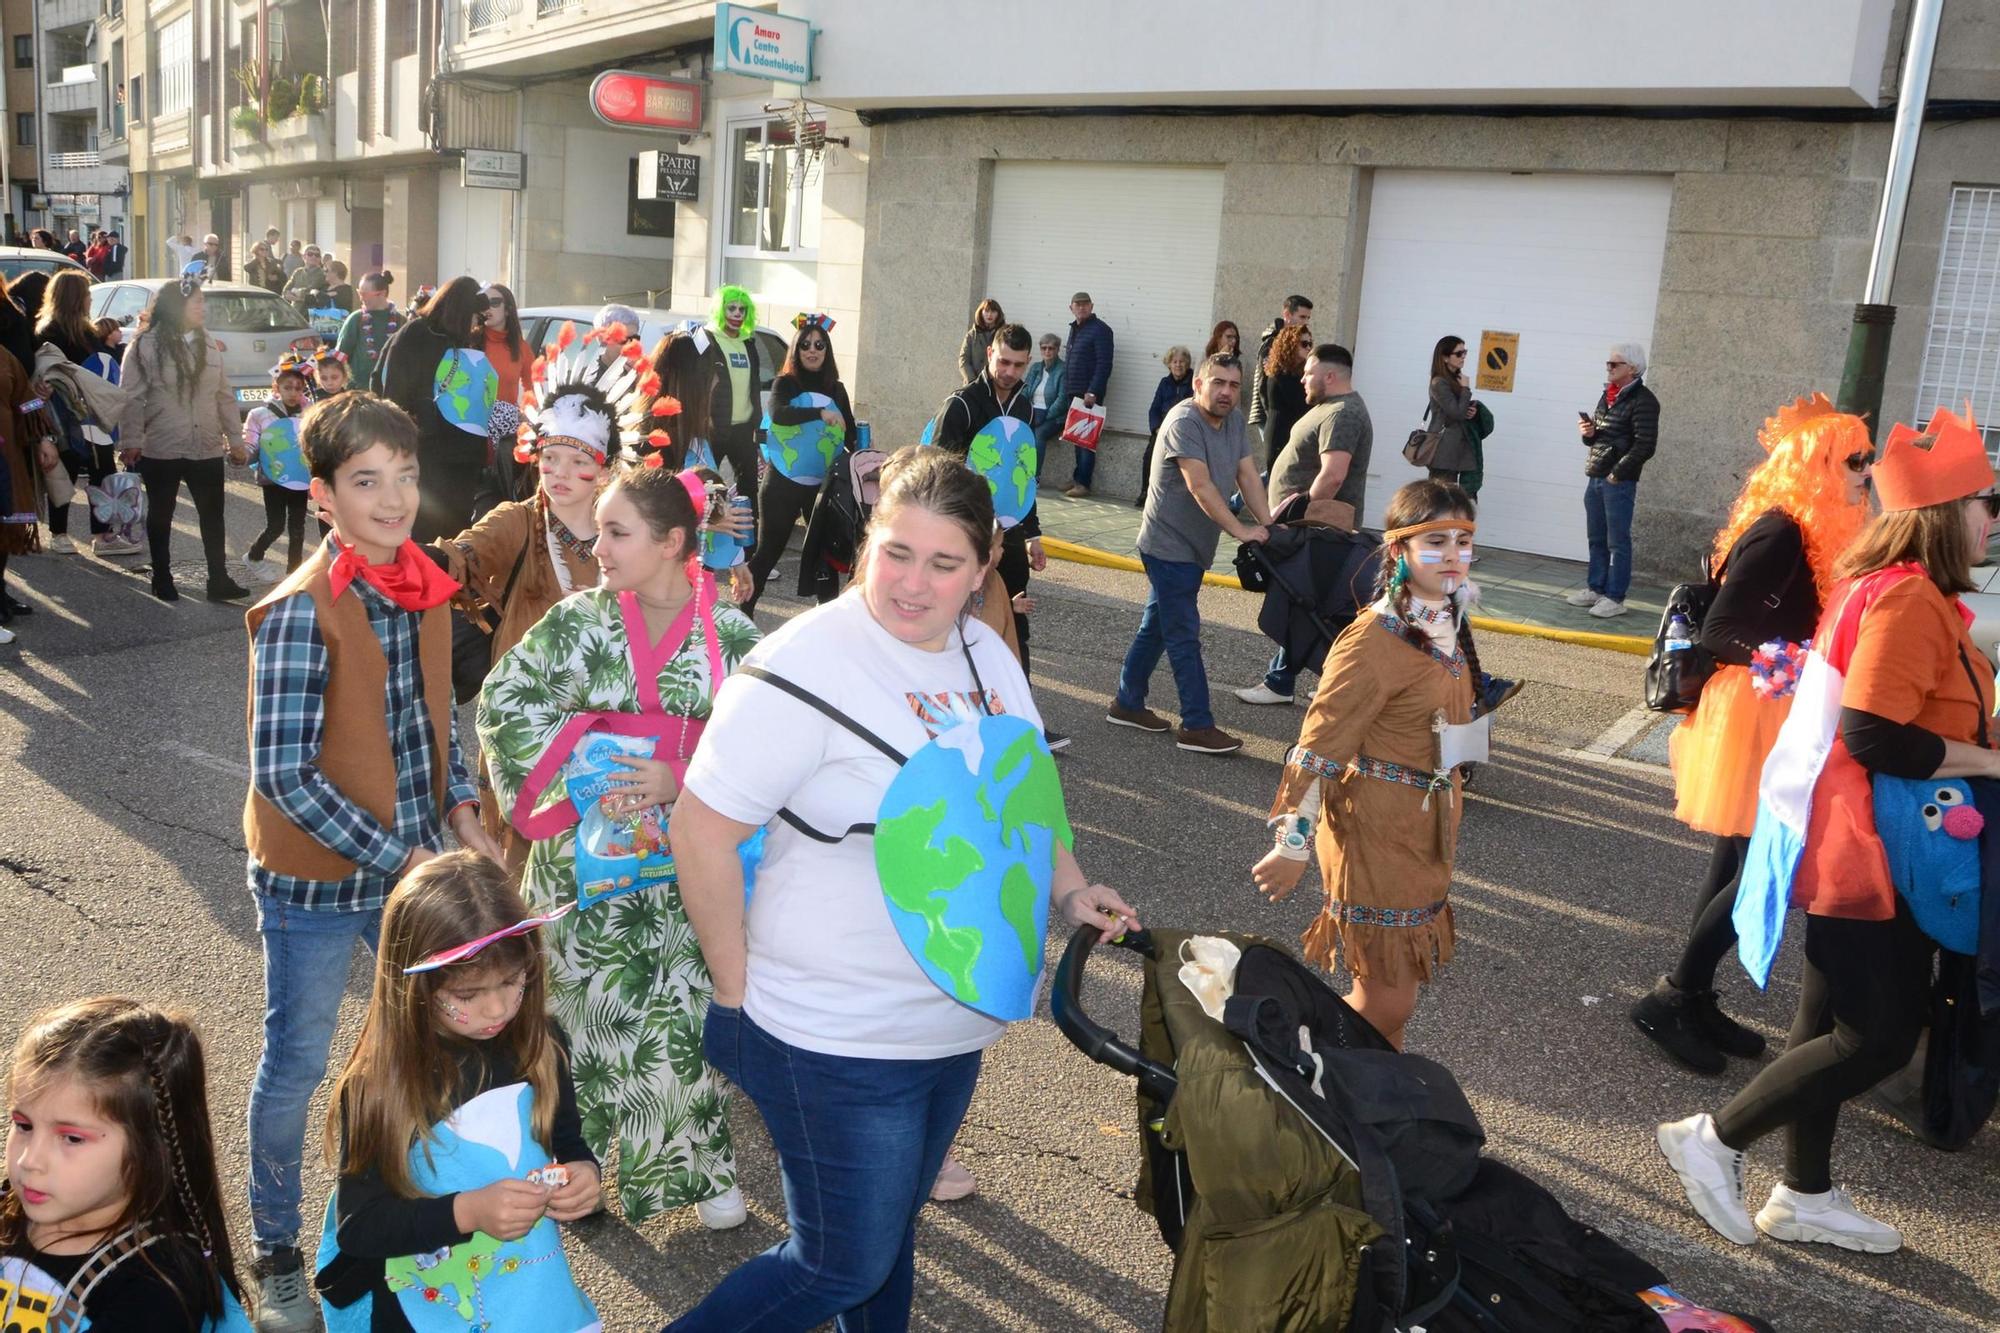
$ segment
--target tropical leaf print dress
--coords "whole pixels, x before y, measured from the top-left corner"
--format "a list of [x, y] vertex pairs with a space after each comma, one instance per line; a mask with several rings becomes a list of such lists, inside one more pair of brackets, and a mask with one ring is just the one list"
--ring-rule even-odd
[[[571, 914], [548, 928], [551, 1008], [574, 1038], [574, 1077], [585, 1136], [602, 1161], [618, 1140], [617, 1188], [625, 1215], [631, 1222], [717, 1196], [735, 1184], [733, 1153], [721, 1090], [702, 1056], [702, 1021], [713, 985], [675, 884], [611, 899]], [[493, 668], [480, 695], [478, 732], [502, 807], [513, 812], [531, 773], [575, 718], [597, 712], [638, 714], [642, 708], [631, 643], [617, 593], [592, 588], [559, 601]], [[686, 639], [658, 671], [661, 711], [706, 722], [719, 680], [712, 679], [709, 633], [715, 634], [725, 672], [732, 671], [761, 637], [753, 622], [730, 606], [717, 606], [711, 619], [697, 615]], [[538, 911], [577, 899], [574, 828], [533, 842], [523, 875], [523, 896]], [[559, 773], [539, 798], [538, 809], [569, 801]]]

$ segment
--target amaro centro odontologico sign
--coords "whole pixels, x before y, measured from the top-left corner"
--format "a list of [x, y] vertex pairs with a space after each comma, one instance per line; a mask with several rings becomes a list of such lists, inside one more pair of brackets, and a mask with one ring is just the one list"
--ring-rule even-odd
[[715, 68], [785, 83], [802, 84], [812, 81], [812, 27], [807, 20], [746, 8], [732, 4], [717, 4], [715, 24]]

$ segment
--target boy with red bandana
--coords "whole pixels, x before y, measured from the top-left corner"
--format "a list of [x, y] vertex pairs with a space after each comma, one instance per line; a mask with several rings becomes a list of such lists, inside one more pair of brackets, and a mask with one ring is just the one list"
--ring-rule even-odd
[[409, 538], [419, 507], [415, 425], [400, 408], [370, 393], [348, 393], [313, 406], [302, 420], [301, 439], [313, 499], [332, 527], [323, 544], [246, 615], [251, 641], [249, 732], [252, 779], [244, 814], [249, 883], [257, 903], [267, 979], [264, 1045], [250, 1100], [250, 1190], [261, 1333], [313, 1329], [317, 1321], [296, 1241], [300, 1222], [300, 1167], [309, 1101], [324, 1071], [355, 941], [376, 945], [383, 903], [402, 875], [439, 852], [447, 825], [462, 846], [498, 859], [499, 852], [479, 824], [475, 787], [461, 758], [452, 707], [448, 600], [459, 588]]

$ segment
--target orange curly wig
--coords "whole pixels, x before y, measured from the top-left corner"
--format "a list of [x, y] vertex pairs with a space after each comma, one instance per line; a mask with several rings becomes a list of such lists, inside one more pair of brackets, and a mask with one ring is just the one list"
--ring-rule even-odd
[[1714, 544], [1714, 557], [1719, 564], [1742, 535], [1763, 513], [1781, 508], [1800, 525], [1807, 557], [1823, 605], [1835, 584], [1834, 563], [1869, 520], [1872, 511], [1865, 492], [1859, 501], [1848, 500], [1847, 458], [1874, 450], [1864, 421], [1858, 416], [1826, 410], [1804, 414], [1804, 420], [1792, 421], [1790, 409], [1773, 418], [1759, 434], [1759, 442], [1769, 450], [1768, 457], [1751, 472]]

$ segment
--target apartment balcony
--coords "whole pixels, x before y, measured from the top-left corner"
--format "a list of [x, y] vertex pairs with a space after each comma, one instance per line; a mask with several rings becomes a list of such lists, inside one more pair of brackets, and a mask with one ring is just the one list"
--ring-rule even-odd
[[274, 167], [307, 167], [327, 164], [336, 160], [331, 114], [322, 112], [295, 116], [254, 127], [246, 127], [233, 123], [229, 127], [229, 169], [238, 172], [259, 171]]
[[103, 0], [40, 0], [40, 13], [41, 27], [45, 32], [86, 25], [96, 21], [104, 11]]
[[449, 59], [456, 69], [513, 74], [547, 73], [601, 64], [634, 49], [650, 49], [703, 40], [713, 31], [714, 0], [447, 0]]
[[122, 167], [104, 163], [98, 150], [70, 152], [52, 152], [44, 155], [39, 188], [45, 192], [69, 194], [105, 194], [117, 192], [125, 187], [126, 173]]
[[77, 65], [64, 68], [60, 81], [46, 84], [43, 91], [43, 106], [46, 113], [53, 115], [83, 113], [95, 114], [100, 108], [99, 82], [95, 67], [90, 65]]

